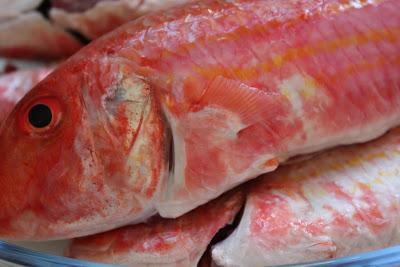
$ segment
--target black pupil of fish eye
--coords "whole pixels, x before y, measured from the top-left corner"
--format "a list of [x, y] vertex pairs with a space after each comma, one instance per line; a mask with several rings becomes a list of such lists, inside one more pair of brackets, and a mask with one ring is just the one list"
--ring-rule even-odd
[[42, 128], [46, 127], [51, 123], [52, 119], [52, 114], [51, 110], [47, 105], [41, 104], [36, 104], [38, 105], [33, 106], [29, 112], [29, 116], [28, 114], [30, 124], [34, 127], [37, 128]]

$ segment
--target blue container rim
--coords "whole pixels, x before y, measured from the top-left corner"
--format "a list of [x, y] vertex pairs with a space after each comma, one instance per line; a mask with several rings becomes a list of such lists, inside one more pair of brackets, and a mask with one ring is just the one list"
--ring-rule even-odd
[[[0, 242], [0, 259], [25, 266], [40, 267], [56, 266], [85, 267], [114, 267], [117, 265], [102, 264], [74, 259], [37, 252], [1, 241]], [[314, 267], [319, 266], [323, 267], [344, 266], [391, 266], [400, 265], [400, 246], [394, 246], [388, 248], [355, 254], [355, 255], [337, 258], [329, 260], [291, 265], [280, 265], [280, 267], [286, 266], [301, 267]]]

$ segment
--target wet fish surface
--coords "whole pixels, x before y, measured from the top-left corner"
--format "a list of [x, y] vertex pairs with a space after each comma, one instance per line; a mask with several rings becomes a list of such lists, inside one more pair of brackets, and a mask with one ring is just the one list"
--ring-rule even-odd
[[76, 237], [100, 232], [143, 221], [158, 212], [162, 217], [174, 218], [186, 213], [242, 183], [275, 169], [288, 158], [340, 145], [362, 142], [378, 137], [400, 123], [400, 24], [399, 1], [314, 1], [296, 0], [286, 1], [258, 0], [210, 1], [206, 0], [166, 11], [152, 14], [127, 24], [94, 41], [60, 66], [21, 100], [0, 129], [0, 153], [7, 152], [11, 157], [0, 158], [0, 206], [0, 234], [1, 238], [39, 240]]
[[305, 163], [284, 167], [273, 173], [263, 176], [254, 185], [248, 196], [243, 216], [239, 225], [230, 237], [214, 247], [212, 253], [214, 260], [221, 266], [266, 266], [307, 262], [334, 258], [388, 247], [400, 243], [399, 219], [400, 215], [400, 196], [397, 189], [400, 184], [400, 129], [396, 128], [378, 140], [366, 144], [350, 146], [329, 151]]

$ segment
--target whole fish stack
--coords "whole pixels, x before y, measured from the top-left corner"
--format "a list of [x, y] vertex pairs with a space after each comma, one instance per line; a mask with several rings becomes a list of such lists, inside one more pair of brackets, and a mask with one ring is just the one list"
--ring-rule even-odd
[[189, 0], [71, 0], [1, 0], [0, 5], [0, 56], [23, 58], [31, 58], [41, 60], [51, 60], [65, 58], [76, 52], [86, 43], [96, 38], [122, 24], [150, 12], [164, 9], [191, 1]]
[[[12, 110], [8, 107], [0, 129], [0, 152], [7, 157], [0, 157], [0, 237], [9, 240], [32, 240], [39, 241], [76, 238], [66, 251], [66, 256], [132, 266], [196, 266], [199, 262], [224, 266], [264, 266], [327, 259], [400, 244], [399, 220], [400, 197], [396, 189], [399, 185], [400, 123], [400, 2], [396, 0], [343, 1], [335, 0], [288, 0], [203, 0], [146, 15], [122, 26], [95, 40], [61, 64], [19, 101]], [[66, 12], [88, 9], [85, 3], [75, 6], [69, 1], [53, 1]], [[95, 38], [99, 35], [78, 18], [69, 20], [62, 14], [65, 25], [74, 21], [83, 27], [82, 33]], [[352, 145], [324, 151], [342, 145]], [[14, 77], [27, 74], [16, 72]]]

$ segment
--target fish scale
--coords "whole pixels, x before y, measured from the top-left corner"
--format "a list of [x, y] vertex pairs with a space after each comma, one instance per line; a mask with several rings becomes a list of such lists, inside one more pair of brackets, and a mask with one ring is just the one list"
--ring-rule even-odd
[[[187, 146], [184, 152], [175, 150], [175, 155], [187, 154], [186, 159], [178, 156], [174, 162], [180, 162], [186, 170], [171, 175], [170, 179], [176, 182], [158, 210], [165, 216], [176, 216], [186, 211], [201, 198], [205, 201], [212, 197], [202, 187], [217, 180], [222, 181], [212, 189], [224, 191], [234, 185], [235, 181], [225, 184], [229, 180], [220, 177], [231, 177], [249, 170], [249, 166], [263, 154], [278, 158], [291, 156], [298, 153], [310, 152], [334, 145], [362, 141], [364, 130], [368, 140], [370, 129], [362, 130], [369, 123], [377, 122], [376, 117], [395, 112], [398, 106], [399, 98], [385, 98], [398, 90], [398, 75], [395, 70], [387, 72], [384, 80], [376, 81], [371, 87], [370, 76], [378, 69], [383, 72], [391, 66], [399, 66], [395, 51], [400, 51], [398, 38], [399, 20], [393, 12], [393, 2], [381, 3], [379, 7], [365, 6], [360, 10], [354, 10], [351, 5], [343, 6], [343, 12], [320, 11], [321, 5], [299, 1], [293, 1], [285, 7], [293, 11], [276, 19], [252, 13], [244, 15], [235, 8], [242, 4], [249, 9], [267, 3], [240, 1], [233, 8], [225, 7], [216, 17], [222, 20], [234, 15], [244, 17], [245, 26], [230, 24], [232, 30], [225, 33], [218, 32], [219, 28], [212, 23], [206, 36], [199, 43], [179, 44], [176, 49], [174, 41], [161, 43], [160, 47], [170, 52], [161, 54], [160, 64], [146, 66], [153, 70], [156, 77], [173, 76], [175, 80], [167, 91], [168, 97], [176, 100], [173, 108], [166, 107], [167, 111], [173, 113], [169, 118], [183, 124], [182, 128], [188, 129], [199, 123], [199, 118], [192, 113], [184, 111], [186, 106], [199, 108], [198, 99], [203, 96], [208, 81], [224, 78], [228, 80], [239, 81], [236, 85], [213, 88], [215, 95], [207, 102], [203, 101], [205, 107], [212, 106], [233, 112], [226, 117], [240, 116], [243, 121], [242, 109], [255, 110], [248, 116], [256, 122], [245, 122], [237, 132], [239, 137], [232, 142], [217, 143], [209, 140], [213, 130], [206, 128], [200, 137], [187, 131], [181, 135], [174, 133], [175, 142], [179, 137]], [[254, 105], [238, 88], [240, 83], [265, 92], [265, 97], [259, 102], [269, 105], [263, 118], [255, 117], [263, 107]], [[216, 64], [210, 64], [208, 59], [190, 57], [194, 50], [199, 50], [215, 59]], [[229, 165], [239, 165], [238, 161], [249, 160], [244, 170], [235, 169], [231, 174], [225, 172]], [[254, 177], [269, 169], [256, 169], [240, 178]], [[189, 207], [177, 212], [174, 204], [179, 201], [186, 202]], [[216, 113], [200, 123], [224, 123], [215, 121]], [[324, 73], [324, 66], [328, 66], [334, 62], [333, 73]], [[164, 90], [169, 84], [162, 80], [154, 82]], [[248, 151], [250, 146], [252, 150], [244, 160], [243, 155], [234, 151]], [[216, 168], [209, 168], [210, 154], [212, 162], [221, 162]], [[380, 12], [386, 12], [391, 19], [382, 21]], [[312, 8], [303, 19], [303, 10], [299, 6]], [[374, 22], [363, 28], [366, 15]], [[208, 25], [198, 17], [196, 24]], [[330, 1], [325, 7], [333, 6], [336, 1]], [[259, 9], [265, 12], [271, 11], [264, 6]], [[186, 69], [194, 61], [193, 70]], [[237, 97], [243, 100], [240, 104], [236, 104]], [[314, 33], [315, 28], [323, 29]], [[257, 37], [254, 32], [262, 32]], [[175, 210], [167, 210], [170, 205]], [[219, 154], [215, 149], [224, 151]], [[348, 112], [336, 112], [340, 109]], [[162, 34], [157, 30], [157, 37]], [[213, 103], [217, 98], [220, 103]], [[288, 149], [296, 152], [287, 153]], [[196, 154], [191, 159], [189, 154]], [[199, 161], [206, 164], [199, 166]], [[175, 106], [182, 109], [176, 111]]]

